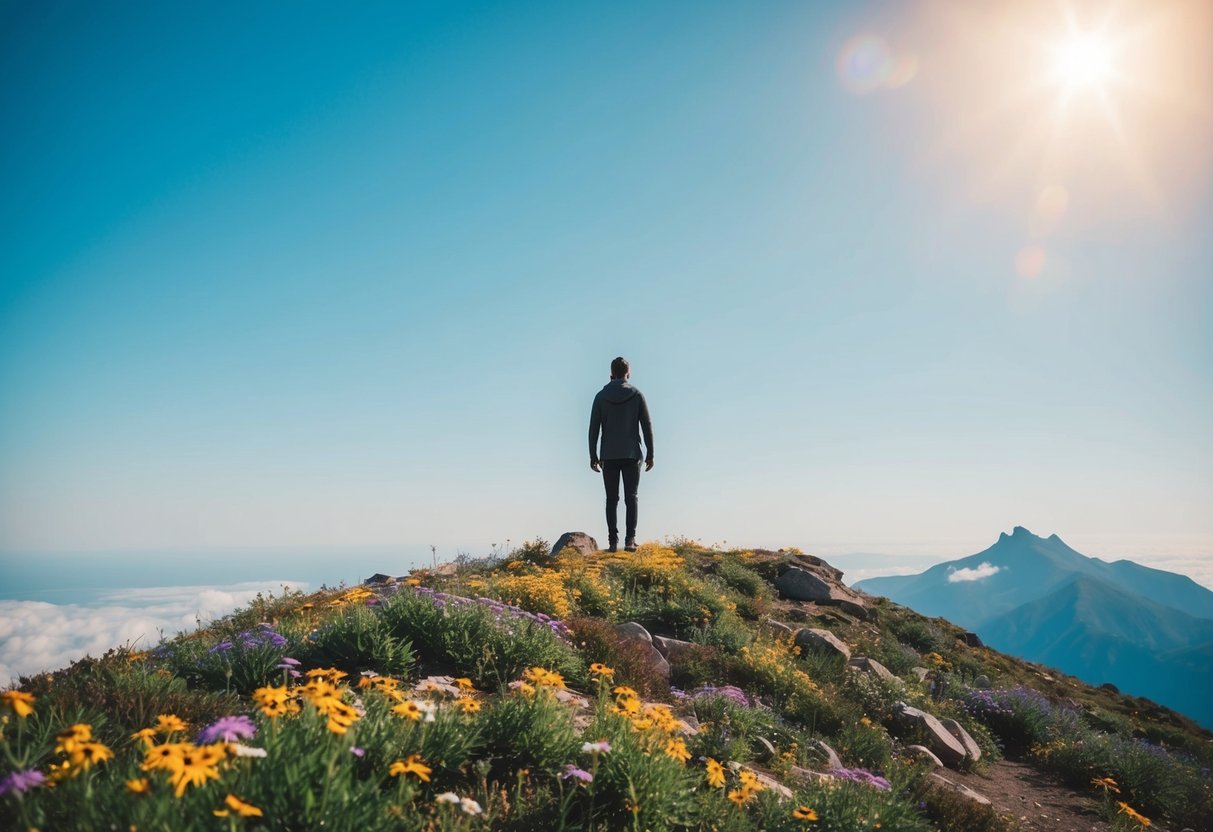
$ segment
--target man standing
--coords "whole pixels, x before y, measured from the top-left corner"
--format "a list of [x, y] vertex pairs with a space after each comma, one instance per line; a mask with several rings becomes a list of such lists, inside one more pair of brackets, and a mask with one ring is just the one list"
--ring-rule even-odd
[[[620, 478], [623, 482], [626, 517], [625, 549], [635, 552], [638, 505], [637, 493], [640, 475], [640, 460], [644, 458], [646, 472], [654, 465], [652, 424], [644, 396], [626, 380], [630, 377], [629, 363], [621, 356], [611, 362], [611, 381], [596, 394], [592, 407], [589, 430], [590, 469], [602, 472], [606, 491], [606, 514], [610, 552], [617, 551], [619, 538], [617, 520]], [[641, 452], [640, 435], [642, 431], [647, 455]], [[601, 451], [597, 446], [601, 430]]]

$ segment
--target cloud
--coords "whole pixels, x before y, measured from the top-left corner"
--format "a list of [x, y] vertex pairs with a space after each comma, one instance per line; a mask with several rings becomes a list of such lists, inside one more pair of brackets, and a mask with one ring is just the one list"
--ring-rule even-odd
[[86, 655], [99, 656], [112, 647], [130, 644], [145, 648], [153, 646], [160, 640], [227, 614], [253, 600], [257, 594], [279, 593], [285, 589], [307, 590], [308, 585], [296, 582], [268, 581], [216, 586], [194, 586], [121, 589], [103, 592], [96, 604], [55, 604], [38, 601], [0, 601], [0, 688], [19, 676], [59, 669]]
[[948, 579], [948, 583], [968, 582], [981, 580], [989, 577], [1001, 571], [1001, 567], [992, 565], [988, 562], [984, 562], [975, 568], [968, 568], [954, 569], [949, 572]]

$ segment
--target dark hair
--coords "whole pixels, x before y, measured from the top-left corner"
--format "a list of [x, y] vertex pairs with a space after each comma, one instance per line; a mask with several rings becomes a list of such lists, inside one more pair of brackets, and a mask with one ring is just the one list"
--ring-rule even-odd
[[616, 357], [611, 363], [611, 377], [617, 379], [622, 379], [629, 373], [630, 367], [629, 363], [624, 357]]

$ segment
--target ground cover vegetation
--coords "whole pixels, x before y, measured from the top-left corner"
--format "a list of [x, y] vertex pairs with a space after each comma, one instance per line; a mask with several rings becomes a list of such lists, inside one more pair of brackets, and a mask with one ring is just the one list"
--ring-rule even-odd
[[[924, 738], [897, 721], [905, 704], [958, 722], [982, 750], [977, 770], [1006, 755], [1029, 761], [1088, 794], [1113, 828], [1213, 829], [1213, 746], [1207, 733], [1154, 704], [1101, 690], [961, 640], [955, 627], [873, 599], [867, 615], [781, 599], [771, 583], [800, 553], [726, 550], [674, 539], [629, 553], [550, 553], [545, 541], [531, 541], [507, 554], [416, 571], [392, 583], [262, 597], [225, 619], [146, 649], [122, 647], [0, 693], [0, 828], [13, 829], [531, 830], [876, 830], [960, 832], [1015, 830], [1016, 821], [942, 786], [909, 746]], [[890, 677], [855, 671], [842, 656], [802, 649], [793, 633], [801, 625], [825, 629], [890, 670]], [[677, 641], [659, 662], [650, 643], [619, 633], [624, 621]]]

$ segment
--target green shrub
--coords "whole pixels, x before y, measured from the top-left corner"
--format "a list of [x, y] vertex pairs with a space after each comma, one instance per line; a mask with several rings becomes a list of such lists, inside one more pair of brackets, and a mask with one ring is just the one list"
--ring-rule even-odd
[[355, 676], [363, 670], [371, 670], [387, 676], [404, 676], [409, 672], [415, 660], [410, 641], [393, 633], [389, 624], [375, 608], [361, 605], [348, 605], [336, 611], [298, 646], [295, 657], [309, 667], [335, 667]]

